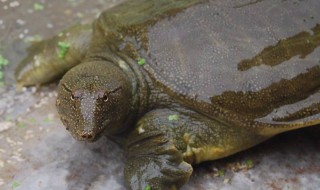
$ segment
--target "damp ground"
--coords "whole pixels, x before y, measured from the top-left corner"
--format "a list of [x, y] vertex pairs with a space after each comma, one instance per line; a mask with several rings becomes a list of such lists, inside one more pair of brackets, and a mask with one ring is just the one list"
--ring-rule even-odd
[[[53, 1], [45, 0], [0, 0], [0, 55], [9, 63], [0, 69], [0, 140], [0, 189], [39, 190], [98, 190], [102, 189], [119, 190], [126, 189], [122, 173], [125, 162], [124, 152], [116, 145], [104, 137], [96, 143], [84, 143], [75, 141], [66, 131], [59, 119], [54, 104], [56, 96], [56, 83], [45, 86], [38, 90], [34, 87], [25, 88], [18, 92], [14, 78], [14, 69], [17, 65], [26, 55], [26, 50], [33, 42], [48, 38], [71, 25], [83, 22], [89, 22], [98, 16], [101, 11], [109, 8], [120, 2], [115, 0], [57, 0]], [[269, 189], [271, 190], [318, 189], [320, 184], [320, 127], [315, 127], [280, 135], [254, 148], [225, 159], [204, 163], [196, 166], [190, 181], [182, 190], [189, 190], [193, 189], [206, 190], [222, 189], [229, 190]]]

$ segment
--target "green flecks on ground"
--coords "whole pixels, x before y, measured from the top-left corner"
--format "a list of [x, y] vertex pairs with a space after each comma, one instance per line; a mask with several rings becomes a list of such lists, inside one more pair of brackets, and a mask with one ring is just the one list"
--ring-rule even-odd
[[145, 189], [146, 190], [152, 190], [151, 186], [149, 185], [147, 185]]
[[19, 122], [18, 125], [19, 128], [26, 128], [26, 124], [21, 122]]
[[248, 160], [247, 159], [246, 164], [248, 168], [249, 169], [250, 169], [254, 167], [254, 163], [253, 160]]
[[213, 176], [216, 177], [224, 177], [226, 174], [226, 170], [224, 169], [219, 169], [215, 168], [214, 171]]
[[49, 118], [45, 118], [44, 121], [44, 122], [49, 123], [53, 122], [53, 119]]
[[12, 189], [15, 189], [21, 186], [20, 182], [16, 181], [13, 181], [12, 184]]
[[39, 41], [43, 40], [42, 36], [40, 35], [34, 35], [33, 37], [33, 41]]
[[169, 115], [168, 118], [169, 121], [178, 121], [180, 119], [179, 115], [175, 114], [171, 115]]
[[5, 121], [13, 121], [14, 119], [14, 117], [12, 116], [6, 116], [5, 119]]
[[40, 3], [34, 3], [33, 8], [36, 10], [43, 10], [44, 9], [44, 5]]
[[4, 65], [5, 66], [9, 64], [9, 61], [6, 59], [0, 54], [0, 67], [1, 69]]
[[138, 60], [138, 64], [141, 66], [142, 66], [146, 64], [146, 60], [143, 58], [142, 58]]
[[29, 42], [33, 43], [31, 42], [39, 42], [43, 40], [42, 36], [40, 35], [35, 35], [31, 37], [27, 37], [25, 40], [25, 42], [29, 43], [27, 42]]
[[4, 75], [2, 70], [1, 69], [0, 67], [0, 87], [4, 86], [4, 80], [3, 82]]
[[220, 169], [218, 172], [218, 176], [220, 177], [224, 177], [226, 172], [224, 169]]
[[36, 123], [36, 119], [35, 118], [31, 118], [28, 120], [32, 123]]
[[70, 48], [70, 44], [65, 42], [58, 42], [58, 46], [60, 51], [59, 50], [59, 55], [58, 55], [60, 59], [64, 59]]
[[9, 63], [9, 61], [3, 57], [4, 56], [0, 54], [0, 87], [4, 86], [4, 80], [3, 82], [4, 75], [3, 70], [4, 66], [8, 65]]

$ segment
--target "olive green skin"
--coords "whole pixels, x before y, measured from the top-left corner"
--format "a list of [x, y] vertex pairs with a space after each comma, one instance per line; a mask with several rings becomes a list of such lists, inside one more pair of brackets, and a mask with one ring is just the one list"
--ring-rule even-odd
[[[191, 164], [225, 157], [251, 147], [279, 133], [320, 123], [320, 68], [319, 64], [320, 50], [320, 4], [315, 0], [294, 2], [277, 0], [250, 3], [230, 1], [170, 0], [161, 1], [151, 0], [131, 0], [102, 13], [92, 26], [92, 30], [86, 26], [80, 26], [64, 31], [72, 35], [58, 36], [44, 42], [46, 49], [34, 48], [24, 62], [17, 70], [17, 79], [20, 85], [34, 85], [46, 83], [68, 71], [60, 81], [57, 102], [57, 108], [62, 121], [73, 137], [79, 140], [92, 141], [97, 140], [101, 135], [105, 135], [119, 143], [124, 147], [128, 155], [128, 162], [124, 171], [129, 188], [136, 190], [150, 186], [154, 189], [178, 189], [187, 182], [192, 172]], [[57, 59], [57, 41], [68, 41], [72, 46], [64, 59]], [[46, 58], [35, 63], [31, 60], [35, 55]], [[143, 65], [137, 64], [143, 59], [147, 62]]]

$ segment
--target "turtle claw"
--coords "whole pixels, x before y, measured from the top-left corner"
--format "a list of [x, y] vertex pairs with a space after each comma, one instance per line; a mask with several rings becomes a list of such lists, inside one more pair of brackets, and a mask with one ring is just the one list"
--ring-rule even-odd
[[128, 146], [128, 155], [129, 159], [124, 171], [126, 180], [132, 190], [148, 189], [157, 190], [169, 189], [171, 190], [178, 189], [189, 180], [193, 170], [191, 165], [184, 161], [181, 153], [164, 135], [150, 131], [143, 134], [143, 138], [139, 138], [138, 136], [134, 136], [137, 140]]
[[137, 190], [146, 189], [149, 187], [153, 190], [158, 190], [169, 189], [171, 190], [178, 189], [189, 180], [189, 178], [193, 170], [191, 165], [183, 161], [179, 163], [177, 160], [170, 155], [164, 155], [157, 155], [143, 156], [130, 159], [128, 163], [125, 168], [125, 177], [129, 185], [132, 190]]

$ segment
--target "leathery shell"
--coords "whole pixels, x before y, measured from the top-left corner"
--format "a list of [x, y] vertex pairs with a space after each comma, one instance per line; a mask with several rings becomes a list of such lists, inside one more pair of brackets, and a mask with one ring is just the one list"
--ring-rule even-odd
[[320, 4], [318, 0], [300, 1], [282, 1], [278, 0], [258, 1], [251, 3], [247, 1], [227, 1], [207, 1], [196, 4], [155, 21], [154, 17], [147, 18], [141, 23], [137, 24], [135, 30], [143, 31], [137, 36], [125, 36], [119, 47], [127, 45], [136, 48], [140, 57], [146, 59], [146, 63], [143, 67], [156, 82], [185, 105], [214, 119], [231, 124], [245, 127], [256, 128], [266, 134], [274, 134], [288, 127], [298, 128], [319, 123], [320, 113], [320, 47]]

